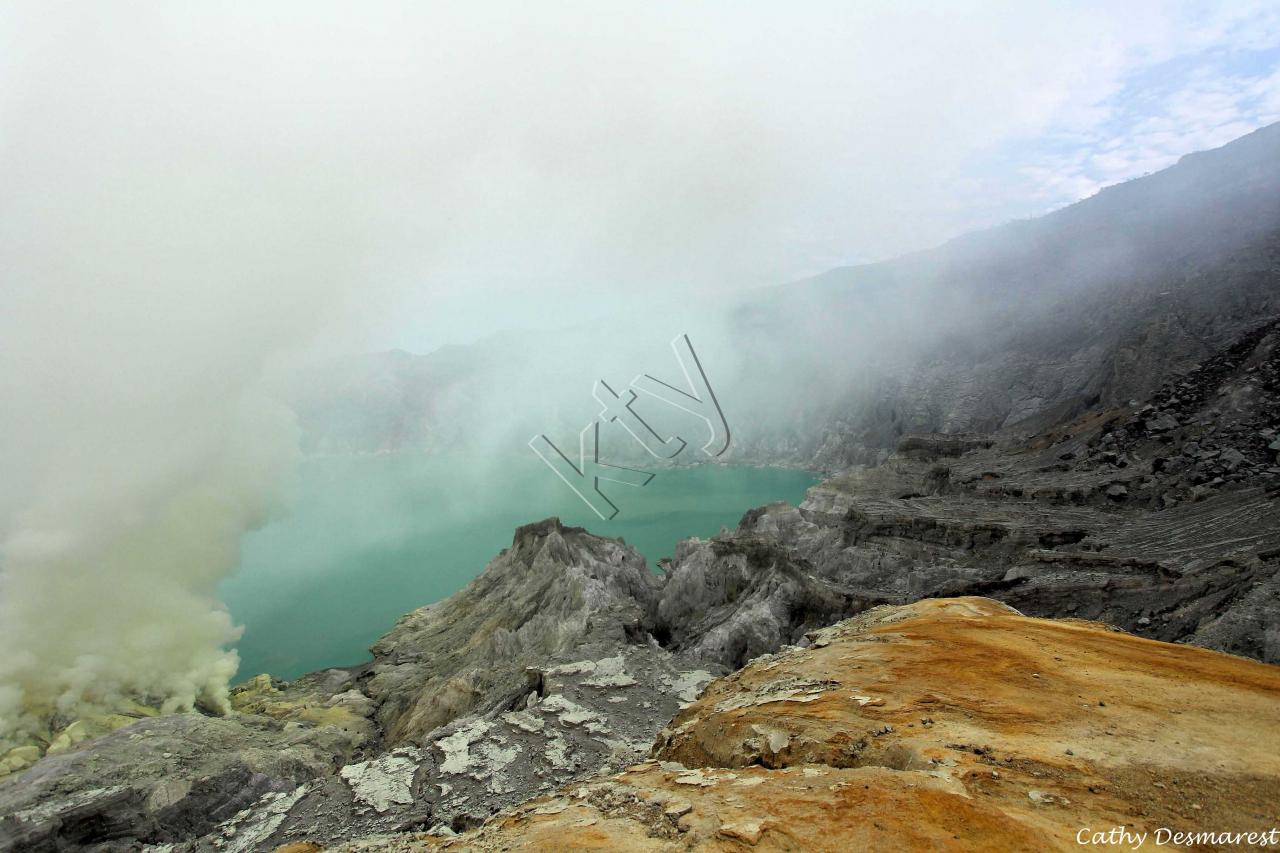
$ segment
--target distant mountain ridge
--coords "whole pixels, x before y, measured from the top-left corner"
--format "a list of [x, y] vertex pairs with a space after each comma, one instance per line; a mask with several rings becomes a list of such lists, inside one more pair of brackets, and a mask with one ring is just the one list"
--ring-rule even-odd
[[[1186, 370], [1257, 322], [1280, 311], [1280, 126], [1276, 123], [1212, 151], [1188, 155], [1167, 170], [1111, 187], [1049, 215], [962, 236], [936, 248], [871, 265], [835, 269], [812, 278], [755, 292], [716, 318], [728, 343], [708, 359], [734, 427], [734, 445], [722, 461], [805, 466], [829, 471], [885, 458], [904, 433], [1032, 429], [1095, 406], [1146, 398], [1170, 372]], [[483, 430], [510, 429], [501, 446], [518, 450], [533, 430], [577, 435], [589, 387], [562, 389], [542, 377], [552, 367], [593, 359], [616, 342], [607, 336], [566, 342], [550, 334], [511, 333], [488, 341], [422, 355], [386, 352], [311, 373], [294, 398], [308, 452], [446, 451], [464, 446]], [[546, 399], [505, 407], [512, 394], [546, 386]]]
[[786, 327], [802, 353], [752, 367], [757, 374], [782, 376], [804, 361], [849, 359], [878, 369], [831, 389], [830, 404], [807, 408], [804, 431], [797, 431], [797, 453], [828, 469], [881, 457], [906, 432], [991, 431], [1022, 424], [1029, 429], [1098, 405], [1122, 403], [1149, 395], [1170, 372], [1187, 369], [1261, 319], [1280, 313], [1280, 125], [1269, 126], [1216, 150], [1189, 155], [1167, 170], [1105, 189], [1093, 197], [1043, 217], [970, 234], [939, 247], [879, 264], [834, 270], [796, 285], [774, 289], [765, 297], [738, 310], [741, 328], [757, 333]]

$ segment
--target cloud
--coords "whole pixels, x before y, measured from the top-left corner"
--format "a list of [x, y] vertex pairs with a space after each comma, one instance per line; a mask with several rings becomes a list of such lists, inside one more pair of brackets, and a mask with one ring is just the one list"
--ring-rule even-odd
[[[151, 158], [150, 177], [211, 181], [261, 174], [260, 195], [342, 212], [357, 223], [360, 273], [385, 289], [372, 310], [374, 339], [423, 348], [513, 324], [547, 325], [687, 293], [719, 292], [786, 280], [850, 260], [884, 257], [935, 243], [964, 230], [1032, 211], [1019, 198], [1061, 203], [1088, 189], [1261, 120], [1265, 91], [1250, 103], [1219, 103], [1210, 85], [1262, 85], [1262, 77], [1188, 79], [1181, 109], [1173, 92], [1150, 106], [1132, 101], [1187, 56], [1231, 70], [1223, 55], [1273, 45], [1280, 26], [1267, 4], [973, 4], [957, 7], [816, 3], [792, 10], [761, 3], [700, 2], [670, 7], [555, 2], [538, 5], [486, 2], [456, 8], [384, 1], [355, 8], [322, 2], [217, 11], [134, 2], [108, 14], [90, 5], [32, 5], [0, 22], [8, 162], [27, 168], [97, 157], [106, 176], [122, 158]], [[1036, 187], [1007, 178], [1060, 167], [1057, 148], [1094, 150], [1127, 135], [1128, 144]], [[1184, 136], [1167, 147], [1139, 123], [1164, 116]], [[1201, 124], [1214, 112], [1217, 134], [1187, 126], [1191, 112]], [[476, 291], [493, 296], [478, 312]]]
[[[1039, 213], [1085, 198], [1106, 186], [1166, 168], [1188, 153], [1217, 147], [1280, 119], [1280, 15], [1275, 8], [1244, 5], [1191, 10], [1181, 28], [1156, 28], [1161, 35], [1109, 73], [1115, 83], [1092, 107], [1091, 114], [1080, 113], [1066, 126], [1048, 129], [1041, 137], [1000, 150], [990, 181], [979, 186], [997, 199], [988, 216], [998, 219], [1020, 209], [1022, 215]], [[1017, 163], [1013, 171], [999, 169]]]

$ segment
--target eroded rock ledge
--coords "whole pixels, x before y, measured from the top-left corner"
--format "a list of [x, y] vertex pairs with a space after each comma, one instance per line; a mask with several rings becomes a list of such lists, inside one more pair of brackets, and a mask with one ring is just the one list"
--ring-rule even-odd
[[403, 835], [364, 839], [338, 849], [351, 853], [445, 850], [851, 850], [1077, 850], [1080, 829], [1143, 831], [1154, 849], [1154, 830], [1267, 832], [1280, 823], [1280, 754], [1264, 747], [1280, 735], [1280, 669], [1230, 655], [1136, 637], [1094, 622], [1030, 618], [987, 598], [957, 598], [878, 608], [812, 635], [812, 647], [761, 657], [738, 672], [714, 682], [661, 733], [649, 760], [521, 805], [458, 837]]
[[0, 780], [0, 853], [92, 849], [97, 853], [123, 853], [156, 847], [169, 853], [269, 851], [286, 843], [336, 842], [375, 833], [416, 828], [462, 830], [509, 806], [588, 776], [620, 770], [645, 756], [658, 730], [724, 668], [662, 647], [642, 628], [660, 585], [641, 555], [619, 541], [597, 537], [552, 519], [518, 528], [512, 542], [463, 592], [405, 615], [373, 648], [374, 660], [365, 666], [316, 672], [288, 684], [261, 674], [232, 691], [233, 714], [221, 719], [196, 714], [170, 715], [127, 725], [104, 737], [87, 739]]

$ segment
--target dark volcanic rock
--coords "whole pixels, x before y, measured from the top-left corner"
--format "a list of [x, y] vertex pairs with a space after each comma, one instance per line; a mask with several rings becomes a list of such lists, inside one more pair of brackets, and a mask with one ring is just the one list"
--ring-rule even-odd
[[547, 661], [589, 639], [625, 646], [629, 630], [638, 627], [646, 609], [655, 598], [658, 584], [641, 555], [617, 541], [596, 537], [579, 528], [565, 528], [555, 518], [518, 528], [512, 543], [465, 589], [447, 600], [406, 614], [372, 649], [375, 658], [366, 692], [378, 703], [378, 717], [390, 745], [416, 739], [468, 712], [516, 702], [528, 693], [524, 667]]
[[[747, 514], [737, 529], [706, 542], [682, 542], [655, 611], [655, 632], [679, 648], [733, 667], [770, 644], [796, 642], [814, 622], [852, 615], [875, 603], [903, 603], [924, 597], [979, 594], [1001, 599], [1031, 614], [1098, 619], [1163, 640], [1189, 642], [1273, 662], [1280, 659], [1280, 501], [1259, 445], [1280, 414], [1280, 398], [1266, 389], [1280, 337], [1274, 321], [1248, 334], [1177, 384], [1185, 389], [1176, 409], [1167, 399], [1132, 413], [1093, 412], [1034, 437], [962, 444], [958, 456], [925, 451], [937, 438], [903, 441], [907, 451], [874, 468], [856, 467], [815, 487], [798, 509], [780, 505]], [[1179, 421], [1175, 433], [1150, 426], [1159, 416]], [[1197, 459], [1206, 469], [1170, 460]]]
[[552, 518], [517, 529], [512, 544], [461, 592], [446, 601], [409, 613], [373, 647], [375, 658], [360, 683], [384, 735], [382, 747], [284, 801], [266, 798], [195, 845], [198, 850], [215, 850], [214, 840], [232, 840], [248, 851], [317, 838], [328, 841], [414, 828], [454, 831], [478, 824], [499, 809], [602, 770], [622, 768], [643, 757], [661, 726], [723, 668], [663, 648], [644, 630], [645, 615], [656, 603], [660, 583], [638, 553], [616, 540], [600, 538]]
[[89, 848], [102, 851], [135, 851], [139, 843], [162, 844], [200, 836], [259, 802], [294, 798], [301, 784], [334, 771], [347, 753], [348, 742], [328, 729], [296, 728], [262, 717], [211, 718], [195, 714], [178, 714], [142, 721], [90, 742], [69, 753], [45, 757], [27, 771], [0, 784], [0, 850], [27, 853]]

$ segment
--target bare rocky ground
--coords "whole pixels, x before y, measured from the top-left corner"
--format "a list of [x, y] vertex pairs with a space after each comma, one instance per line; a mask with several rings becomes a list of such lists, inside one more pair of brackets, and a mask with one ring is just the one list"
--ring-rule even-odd
[[[498, 851], [587, 850], [616, 851], [1079, 850], [1079, 831], [1130, 833], [1124, 849], [1160, 849], [1158, 831], [1232, 833], [1195, 843], [1196, 849], [1228, 849], [1276, 842], [1280, 780], [1280, 757], [1256, 746], [1280, 728], [1280, 670], [1241, 658], [1138, 638], [1093, 622], [1029, 619], [990, 599], [960, 598], [878, 608], [811, 635], [811, 647], [767, 655], [713, 684], [660, 733], [651, 758], [618, 774], [596, 777], [503, 812], [485, 825], [454, 839], [427, 834], [374, 837], [338, 848], [346, 853], [390, 853], [436, 850]], [[1233, 725], [1221, 725], [1222, 708], [1233, 709]]]

